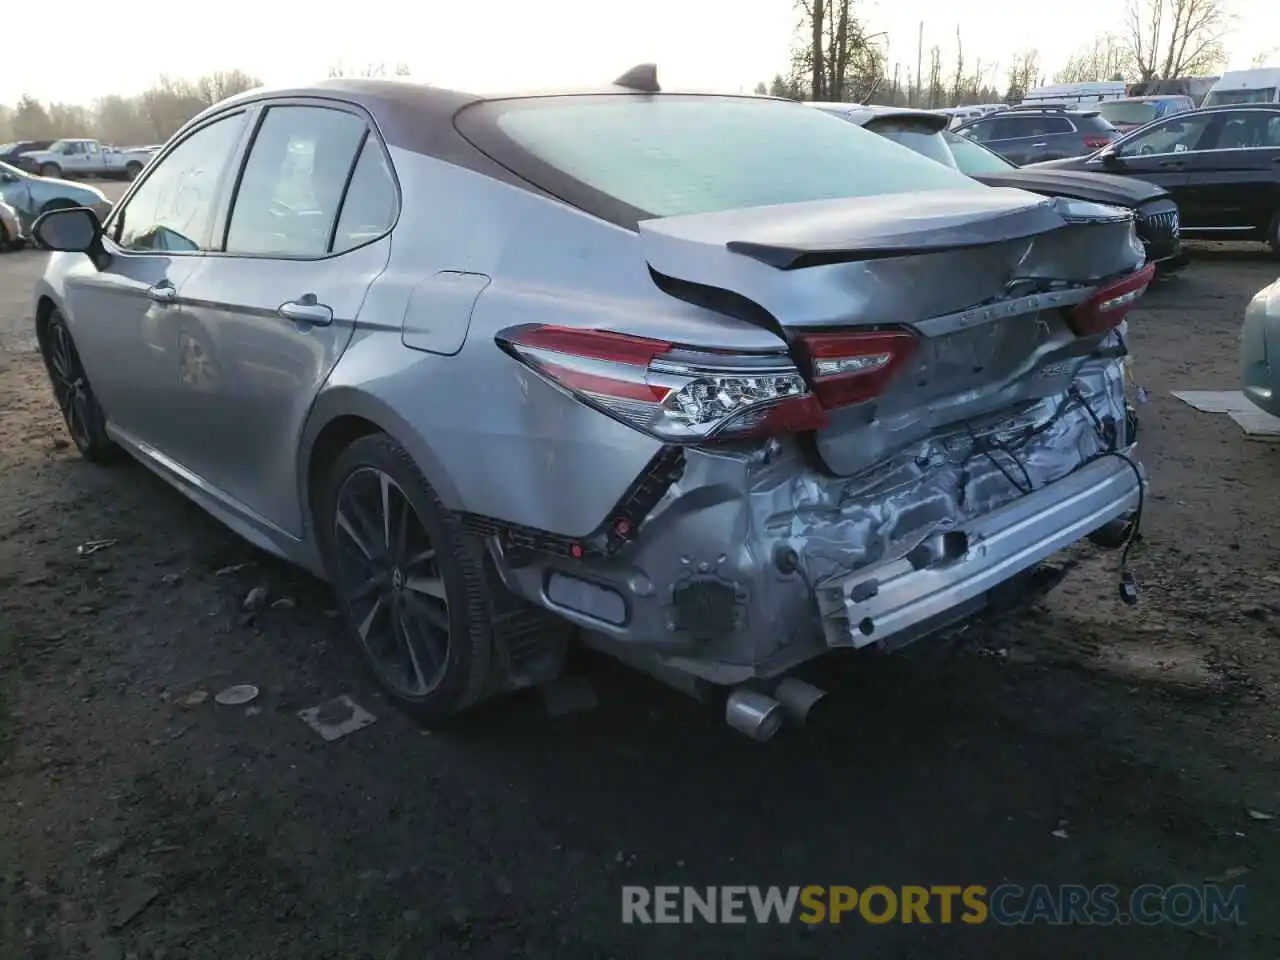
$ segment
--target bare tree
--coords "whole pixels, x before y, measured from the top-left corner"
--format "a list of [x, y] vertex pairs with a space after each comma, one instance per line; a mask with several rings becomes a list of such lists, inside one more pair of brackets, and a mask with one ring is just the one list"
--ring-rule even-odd
[[1090, 46], [1083, 48], [1072, 55], [1062, 69], [1055, 74], [1054, 81], [1060, 83], [1069, 83], [1123, 79], [1125, 74], [1132, 69], [1130, 52], [1121, 38], [1113, 33], [1105, 33], [1095, 38]]
[[1265, 68], [1279, 60], [1280, 60], [1280, 47], [1275, 47], [1258, 53], [1252, 58], [1250, 68]]
[[941, 106], [944, 93], [941, 47], [934, 45], [929, 50], [928, 108], [932, 109]]
[[965, 82], [963, 45], [960, 28], [957, 24], [956, 31], [956, 55], [955, 68], [952, 80], [950, 97], [951, 105], [957, 105], [962, 101], [965, 90]]
[[400, 62], [391, 67], [385, 62], [369, 62], [361, 66], [351, 65], [341, 61], [337, 61], [328, 68], [328, 76], [332, 78], [349, 77], [356, 78], [385, 78], [389, 76], [402, 77], [410, 77], [411, 71], [407, 64]]
[[1006, 97], [1010, 101], [1022, 99], [1029, 91], [1039, 85], [1042, 78], [1038, 49], [1028, 49], [1017, 53], [1014, 57], [1008, 72], [1008, 89]]
[[227, 71], [219, 71], [202, 76], [194, 84], [197, 95], [207, 106], [211, 106], [225, 99], [263, 85], [261, 80], [238, 69]]
[[1228, 0], [1127, 0], [1125, 46], [1134, 70], [1142, 81], [1212, 73], [1227, 61], [1223, 39], [1231, 26], [1232, 18], [1227, 6]]
[[854, 10], [855, 0], [796, 0], [800, 21], [797, 31], [798, 44], [792, 59], [791, 81], [794, 86], [804, 89], [808, 99], [819, 101], [863, 100], [871, 96], [885, 79], [885, 52], [882, 44], [883, 34], [868, 34]]

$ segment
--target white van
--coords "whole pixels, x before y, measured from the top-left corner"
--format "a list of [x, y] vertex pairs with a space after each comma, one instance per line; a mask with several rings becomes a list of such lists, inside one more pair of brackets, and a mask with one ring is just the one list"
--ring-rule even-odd
[[1072, 107], [1096, 103], [1107, 100], [1121, 99], [1125, 97], [1125, 83], [1121, 81], [1100, 81], [1050, 85], [1034, 89], [1025, 94], [1020, 106], [1049, 106], [1053, 105]]
[[1262, 68], [1225, 72], [1213, 86], [1203, 102], [1203, 107], [1256, 103], [1280, 103], [1280, 68]]

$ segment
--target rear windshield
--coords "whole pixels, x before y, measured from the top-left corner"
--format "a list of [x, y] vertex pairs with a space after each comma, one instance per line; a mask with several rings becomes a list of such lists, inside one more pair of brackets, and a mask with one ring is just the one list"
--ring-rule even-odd
[[1100, 106], [1100, 112], [1111, 124], [1144, 125], [1157, 117], [1159, 110], [1158, 104], [1154, 102], [1130, 102], [1114, 101]]
[[1271, 103], [1276, 101], [1276, 87], [1254, 89], [1214, 91], [1209, 93], [1204, 102], [1204, 107], [1227, 105], [1234, 105], [1252, 103]]
[[660, 95], [653, 97], [621, 94], [530, 98], [480, 103], [461, 112], [457, 119], [459, 130], [487, 154], [539, 188], [600, 217], [631, 227], [640, 219], [721, 211], [756, 206], [937, 189], [987, 189], [958, 173], [849, 122], [802, 104], [750, 97]]
[[908, 148], [921, 155], [955, 169], [956, 164], [951, 152], [936, 125], [908, 119], [872, 119], [865, 124], [865, 129], [887, 138]]
[[948, 131], [942, 135], [953, 156], [956, 167], [963, 173], [968, 176], [992, 173], [1001, 173], [1013, 169], [1017, 169], [1015, 165], [964, 136]]

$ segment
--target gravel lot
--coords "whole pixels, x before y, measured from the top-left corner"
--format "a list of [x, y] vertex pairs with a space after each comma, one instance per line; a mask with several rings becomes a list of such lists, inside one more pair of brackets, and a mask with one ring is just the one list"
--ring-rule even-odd
[[[1280, 955], [1280, 800], [1278, 484], [1280, 446], [1245, 441], [1231, 421], [1178, 404], [1169, 390], [1234, 388], [1236, 335], [1245, 301], [1280, 270], [1258, 250], [1201, 248], [1190, 271], [1150, 292], [1132, 323], [1137, 376], [1152, 396], [1142, 411], [1142, 453], [1153, 482], [1142, 543], [1132, 555], [1143, 603], [1126, 609], [1115, 596], [1115, 555], [1076, 550], [1064, 584], [1025, 620], [978, 634], [960, 647], [919, 646], [903, 656], [831, 664], [832, 712], [822, 729], [756, 746], [662, 686], [586, 655], [573, 667], [596, 687], [598, 708], [552, 719], [533, 693], [494, 705], [454, 732], [425, 734], [386, 707], [341, 639], [324, 586], [241, 543], [141, 468], [88, 466], [69, 448], [33, 347], [27, 297], [44, 255], [31, 251], [0, 257], [0, 958], [121, 958], [768, 957], [1257, 957]], [[836, 927], [634, 927], [620, 924], [621, 884], [872, 884], [1197, 883], [1226, 874], [1251, 888], [1245, 926], [1075, 928], [846, 923]], [[342, 692], [369, 709], [378, 722], [334, 744], [321, 741], [296, 713]], [[211, 694], [242, 681], [262, 688], [250, 708], [215, 705]], [[258, 586], [280, 603], [246, 624], [240, 604]], [[86, 558], [76, 547], [94, 539], [115, 542]]]

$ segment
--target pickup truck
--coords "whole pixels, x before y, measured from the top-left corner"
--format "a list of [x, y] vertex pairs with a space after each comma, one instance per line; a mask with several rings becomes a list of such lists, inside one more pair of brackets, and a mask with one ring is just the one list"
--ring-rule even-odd
[[155, 154], [156, 150], [147, 148], [124, 150], [105, 145], [94, 139], [60, 139], [49, 145], [47, 149], [22, 153], [15, 164], [25, 171], [47, 177], [60, 178], [67, 176], [90, 176], [115, 179], [134, 179]]

